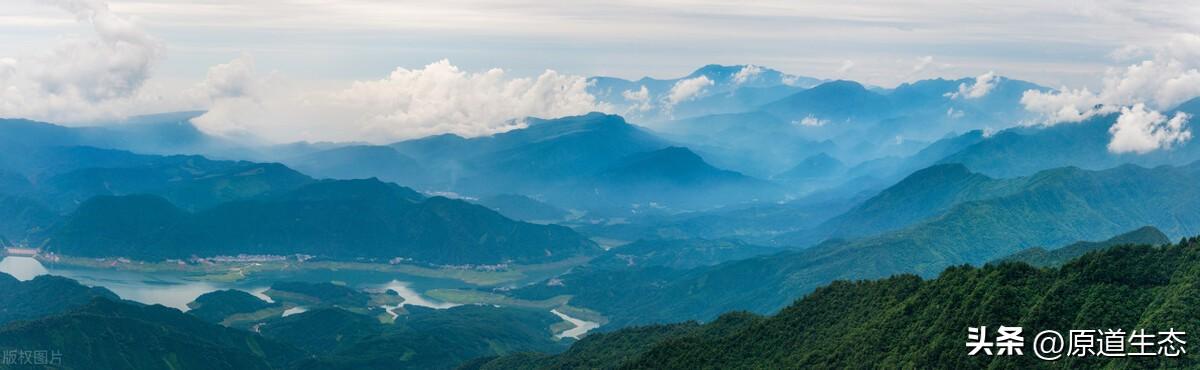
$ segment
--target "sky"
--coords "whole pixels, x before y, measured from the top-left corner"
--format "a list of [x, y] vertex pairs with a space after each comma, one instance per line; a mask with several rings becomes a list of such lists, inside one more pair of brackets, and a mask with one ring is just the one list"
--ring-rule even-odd
[[[709, 63], [762, 65], [789, 73], [828, 79], [848, 79], [885, 87], [930, 77], [956, 78], [994, 74], [1060, 88], [1063, 94], [1029, 102], [1032, 109], [1059, 121], [1087, 116], [1085, 102], [1142, 103], [1154, 110], [1176, 98], [1156, 95], [1148, 81], [1132, 91], [1121, 90], [1135, 67], [1152, 60], [1150, 83], [1188, 77], [1199, 54], [1200, 1], [965, 1], [961, 0], [773, 1], [710, 1], [342, 0], [250, 1], [242, 0], [3, 0], [0, 14], [0, 116], [20, 116], [61, 122], [86, 122], [164, 110], [211, 109], [203, 125], [208, 131], [264, 135], [279, 140], [401, 138], [444, 132], [478, 135], [513, 127], [507, 119], [527, 115], [550, 115], [603, 108], [580, 93], [579, 79], [591, 76], [676, 78]], [[472, 91], [487, 91], [486, 96], [462, 97]], [[283, 113], [297, 106], [315, 108]]]

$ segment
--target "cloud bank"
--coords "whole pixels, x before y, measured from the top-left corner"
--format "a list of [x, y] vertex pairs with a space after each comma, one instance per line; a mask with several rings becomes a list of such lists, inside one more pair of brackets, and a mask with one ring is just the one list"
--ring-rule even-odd
[[[323, 89], [306, 88], [296, 81], [277, 80], [253, 95], [216, 100], [208, 113], [194, 120], [199, 127], [208, 132], [229, 136], [252, 135], [273, 141], [324, 140], [383, 142], [446, 133], [468, 136], [488, 135], [521, 127], [519, 119], [530, 116], [553, 117], [611, 110], [586, 91], [588, 84], [585, 77], [566, 75], [549, 70], [534, 78], [509, 77], [501, 68], [478, 73], [463, 71], [445, 59], [417, 69], [398, 68], [385, 78], [371, 81], [357, 81], [341, 88]], [[217, 75], [238, 71], [232, 64], [221, 68]]]
[[956, 99], [977, 99], [986, 96], [996, 85], [999, 81], [997, 76], [994, 71], [990, 71], [975, 78], [974, 83], [970, 85], [963, 83], [960, 84], [957, 92], [947, 94], [947, 96]]
[[733, 77], [733, 82], [736, 86], [753, 80], [763, 72], [763, 68], [755, 65], [746, 65], [737, 72]]
[[135, 114], [188, 109], [208, 109], [208, 113], [193, 120], [201, 130], [218, 135], [259, 138], [277, 142], [304, 140], [370, 141], [378, 142], [445, 133], [473, 136], [484, 135], [519, 127], [521, 118], [532, 116], [552, 117], [610, 110], [586, 92], [587, 79], [548, 70], [534, 77], [514, 77], [499, 68], [477, 73], [460, 70], [445, 59], [417, 69], [398, 68], [382, 79], [349, 82], [338, 86], [324, 86], [274, 73], [259, 73], [252, 57], [246, 53], [228, 62], [209, 67], [205, 80], [192, 83], [170, 83], [153, 79], [152, 72], [165, 55], [166, 45], [130, 20], [112, 12], [105, 2], [93, 0], [48, 0], [44, 2], [68, 12], [93, 32], [89, 37], [66, 38], [37, 56], [0, 58], [0, 116], [23, 117], [58, 122], [88, 122], [112, 120]]
[[118, 116], [128, 107], [136, 104], [145, 97], [139, 95], [139, 91], [146, 83], [154, 66], [164, 55], [164, 45], [131, 21], [113, 13], [105, 2], [84, 0], [57, 0], [44, 2], [62, 9], [74, 15], [79, 23], [89, 25], [93, 32], [92, 37], [67, 37], [38, 55], [19, 58], [12, 57], [0, 58], [0, 115], [60, 120], [97, 119]]
[[1109, 131], [1113, 138], [1108, 145], [1109, 151], [1115, 153], [1135, 153], [1142, 154], [1163, 148], [1167, 149], [1191, 139], [1192, 135], [1186, 124], [1191, 117], [1185, 113], [1177, 113], [1168, 120], [1166, 116], [1156, 111], [1147, 110], [1144, 104], [1138, 103], [1131, 108], [1127, 107], [1121, 108], [1121, 113], [1116, 122]]
[[627, 90], [622, 92], [622, 97], [633, 104], [632, 104], [629, 111], [644, 112], [653, 109], [653, 105], [651, 102], [651, 97], [647, 87], [643, 85], [637, 90]]
[[824, 119], [820, 119], [810, 114], [800, 120], [791, 122], [794, 124], [807, 127], [820, 127], [825, 125], [829, 123], [829, 121]]
[[1109, 131], [1113, 135], [1109, 150], [1120, 154], [1124, 152], [1145, 153], [1160, 149], [1167, 149], [1192, 137], [1185, 127], [1189, 117], [1178, 114], [1168, 120], [1160, 111], [1170, 109], [1187, 100], [1200, 95], [1200, 35], [1182, 34], [1173, 37], [1161, 44], [1149, 47], [1124, 47], [1113, 53], [1114, 57], [1121, 59], [1149, 57], [1122, 68], [1111, 68], [1106, 72], [1099, 89], [1094, 92], [1086, 88], [1072, 89], [1065, 87], [1052, 92], [1026, 91], [1020, 100], [1027, 110], [1041, 114], [1044, 119], [1041, 124], [1050, 125], [1067, 122], [1078, 122], [1099, 114], [1120, 113], [1117, 122]]
[[243, 55], [227, 63], [217, 65], [210, 67], [205, 79], [196, 89], [206, 98], [212, 100], [227, 98], [235, 98], [255, 95], [262, 82], [257, 74], [253, 58], [247, 54]]
[[665, 98], [666, 105], [670, 107], [682, 102], [690, 100], [701, 94], [706, 88], [714, 85], [714, 82], [706, 76], [700, 76], [694, 78], [681, 80], [675, 83]]

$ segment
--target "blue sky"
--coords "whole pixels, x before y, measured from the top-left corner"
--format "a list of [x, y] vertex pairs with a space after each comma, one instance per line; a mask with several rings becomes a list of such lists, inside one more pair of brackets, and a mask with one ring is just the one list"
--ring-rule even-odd
[[[1200, 3], [1192, 1], [915, 1], [903, 0], [831, 1], [668, 1], [382, 0], [304, 1], [174, 0], [8, 0], [0, 11], [0, 80], [0, 114], [68, 122], [93, 120], [161, 110], [214, 107], [218, 101], [256, 90], [295, 89], [348, 91], [355, 82], [389, 80], [394, 71], [416, 71], [446, 59], [454, 69], [441, 76], [478, 88], [491, 68], [503, 68], [502, 81], [537, 80], [554, 69], [553, 82], [575, 83], [560, 76], [679, 77], [706, 63], [763, 65], [797, 75], [854, 80], [886, 87], [923, 78], [975, 76], [989, 72], [1055, 87], [1084, 88], [1103, 96], [1106, 76], [1141, 61], [1162, 57], [1164, 44], [1199, 31]], [[446, 130], [444, 123], [416, 123], [421, 116], [432, 121], [460, 115], [451, 109], [423, 115], [406, 109], [385, 115], [418, 127], [403, 136]], [[283, 120], [239, 111], [222, 120], [225, 129], [239, 130], [251, 120]], [[427, 73], [401, 82], [385, 81], [388, 89], [408, 89], [440, 83]], [[548, 109], [501, 113], [560, 113], [581, 106], [573, 97], [565, 97]], [[464, 115], [471, 119], [499, 121], [501, 116]], [[358, 108], [378, 97], [356, 98]], [[329, 117], [354, 110], [327, 111]], [[295, 97], [287, 104], [316, 99]]]

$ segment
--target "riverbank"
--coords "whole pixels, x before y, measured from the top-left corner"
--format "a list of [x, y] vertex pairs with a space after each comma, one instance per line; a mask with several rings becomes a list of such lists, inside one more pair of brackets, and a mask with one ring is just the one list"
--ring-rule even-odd
[[475, 269], [460, 267], [434, 267], [414, 264], [319, 260], [311, 261], [290, 258], [258, 261], [238, 261], [206, 259], [204, 263], [189, 263], [177, 260], [152, 262], [131, 260], [123, 257], [91, 258], [57, 255], [49, 256], [39, 255], [33, 258], [46, 265], [73, 268], [106, 269], [151, 274], [169, 273], [186, 280], [215, 283], [233, 283], [246, 280], [259, 275], [277, 275], [317, 270], [362, 272], [388, 274], [434, 279], [454, 280], [467, 285], [482, 287], [517, 286], [546, 279], [589, 261], [589, 257], [578, 257], [550, 263], [529, 265], [509, 265], [503, 269]]

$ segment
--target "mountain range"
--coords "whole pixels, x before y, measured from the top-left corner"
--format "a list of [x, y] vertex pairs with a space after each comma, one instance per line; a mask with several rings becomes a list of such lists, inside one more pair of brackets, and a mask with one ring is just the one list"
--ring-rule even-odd
[[152, 260], [246, 253], [283, 255], [299, 253], [338, 258], [371, 258], [385, 260], [398, 257], [439, 264], [526, 262], [553, 260], [596, 253], [599, 249], [594, 243], [565, 227], [552, 225], [537, 225], [511, 220], [489, 209], [458, 200], [436, 197], [427, 198], [410, 189], [376, 180], [327, 180], [313, 183], [276, 197], [229, 202], [197, 212], [188, 212], [155, 195], [106, 196], [91, 198], [51, 231], [44, 244], [46, 249], [70, 255], [91, 256], [122, 256]]
[[[186, 313], [159, 305], [144, 305], [122, 300], [102, 288], [89, 288], [69, 279], [46, 275], [22, 282], [0, 272], [0, 287], [6, 292], [0, 300], [0, 347], [45, 351], [46, 362], [56, 358], [54, 368], [81, 369], [449, 369], [474, 358], [532, 351], [557, 352], [567, 344], [552, 337], [552, 327], [562, 321], [546, 311], [473, 305], [437, 310], [419, 307], [400, 308], [394, 322], [382, 322], [376, 317], [347, 310], [364, 311], [369, 303], [367, 293], [331, 284], [277, 283], [271, 289], [306, 295], [315, 308], [298, 314], [280, 316], [280, 302], [268, 303], [242, 291], [222, 291], [205, 294], [189, 305], [194, 308]], [[220, 325], [239, 315], [257, 317], [262, 321], [246, 329]], [[0, 366], [20, 368], [21, 363], [14, 359]], [[288, 295], [276, 293], [277, 301], [285, 301]], [[270, 310], [275, 315], [256, 315]]]
[[[1051, 91], [1032, 83], [988, 74], [978, 78], [922, 80], [890, 88], [788, 75], [765, 67], [709, 65], [678, 79], [589, 78], [589, 91], [619, 115], [599, 112], [556, 118], [514, 117], [510, 131], [475, 137], [446, 134], [389, 143], [296, 143], [263, 145], [250, 139], [210, 136], [188, 122], [198, 111], [146, 116], [94, 127], [70, 127], [19, 119], [0, 119], [0, 246], [29, 246], [71, 257], [124, 257], [147, 261], [236, 254], [307, 255], [366, 264], [402, 260], [427, 267], [482, 265], [555, 265], [513, 285], [439, 288], [438, 293], [474, 303], [443, 310], [414, 307], [396, 292], [363, 291], [343, 284], [275, 281], [265, 293], [273, 303], [234, 289], [206, 294], [193, 302], [189, 313], [122, 301], [109, 291], [47, 276], [21, 283], [0, 273], [0, 289], [19, 298], [0, 297], [0, 348], [17, 343], [79, 347], [87, 365], [118, 368], [193, 367], [210, 360], [215, 368], [545, 368], [864, 367], [1027, 368], [1038, 364], [960, 356], [964, 326], [1014, 324], [1060, 329], [1103, 324], [1190, 323], [1167, 315], [1190, 315], [1197, 241], [1162, 246], [1200, 232], [1200, 146], [1189, 142], [1147, 153], [1113, 153], [1108, 147], [1118, 114], [1099, 114], [1080, 122], [1042, 123], [1020, 102], [1026, 91]], [[544, 305], [585, 311], [604, 327], [573, 345], [553, 337], [565, 324]], [[1164, 112], [1200, 113], [1200, 98]], [[1104, 364], [1072, 359], [1047, 366], [1096, 367]], [[141, 339], [150, 349], [126, 358], [106, 354], [135, 352]], [[1159, 362], [1132, 361], [1117, 367], [1168, 366]]]
[[[985, 263], [1030, 247], [1063, 245], [1099, 235], [1112, 236], [1150, 224], [1175, 238], [1200, 232], [1200, 214], [1194, 185], [1200, 168], [1195, 164], [1181, 167], [1159, 167], [1150, 169], [1129, 165], [1100, 172], [1069, 168], [1044, 171], [1029, 177], [997, 180], [969, 172], [959, 165], [938, 166], [919, 172], [833, 220], [853, 226], [849, 235], [827, 239], [806, 249], [750, 258], [686, 270], [640, 269], [580, 269], [559, 278], [563, 284], [526, 287], [514, 293], [529, 300], [565, 294], [573, 295], [572, 304], [612, 314], [610, 325], [617, 327], [633, 324], [660, 323], [687, 319], [710, 320], [727, 311], [746, 310], [759, 313], [771, 313], [820, 286], [839, 279], [879, 278], [905, 272], [929, 276], [948, 266]], [[899, 218], [876, 212], [876, 208], [901, 210]], [[856, 225], [854, 220], [875, 219], [881, 224]], [[786, 246], [794, 235], [787, 233], [779, 238]], [[622, 281], [618, 294], [608, 281]]]
[[[736, 65], [728, 66], [712, 64], [702, 67], [683, 77], [668, 79], [659, 79], [647, 77], [636, 80], [629, 80], [612, 77], [593, 77], [588, 79], [588, 92], [602, 102], [613, 106], [616, 112], [642, 122], [650, 122], [680, 117], [739, 112], [776, 100], [794, 92], [820, 84], [822, 80], [810, 77], [791, 75], [769, 68], [751, 65]], [[688, 81], [695, 90], [689, 95]]]
[[593, 113], [587, 115], [547, 120], [529, 118], [525, 121], [526, 127], [490, 136], [472, 138], [444, 135], [395, 143], [387, 146], [356, 146], [331, 149], [284, 162], [320, 177], [357, 178], [374, 176], [423, 189], [452, 192], [482, 198], [503, 194], [510, 194], [536, 197], [556, 207], [599, 211], [628, 208], [631, 203], [685, 209], [714, 207], [725, 204], [782, 197], [783, 191], [766, 182], [713, 166], [688, 148], [678, 147], [648, 131], [628, 123], [618, 116]]
[[[890, 368], [925, 367], [940, 368], [1153, 368], [1197, 366], [1195, 358], [1158, 356], [1142, 357], [1065, 356], [1057, 361], [1045, 361], [1033, 356], [1029, 344], [1035, 333], [1052, 329], [1064, 334], [1076, 328], [1144, 329], [1160, 341], [1162, 331], [1188, 332], [1196, 328], [1195, 282], [1200, 253], [1200, 241], [1190, 239], [1181, 244], [1161, 247], [1127, 245], [1085, 255], [1059, 268], [1039, 269], [1018, 263], [1005, 263], [981, 267], [957, 266], [943, 270], [936, 279], [925, 280], [913, 275], [900, 275], [876, 281], [840, 281], [819, 289], [768, 317], [739, 312], [728, 313], [702, 326], [692, 322], [631, 328], [589, 336], [561, 354], [519, 354], [479, 360], [465, 365], [465, 369], [642, 368], [860, 368], [864, 366]], [[1001, 326], [1023, 326], [1025, 356], [970, 356], [963, 344], [970, 327], [994, 328]]]

